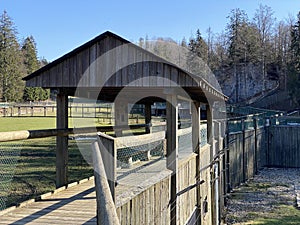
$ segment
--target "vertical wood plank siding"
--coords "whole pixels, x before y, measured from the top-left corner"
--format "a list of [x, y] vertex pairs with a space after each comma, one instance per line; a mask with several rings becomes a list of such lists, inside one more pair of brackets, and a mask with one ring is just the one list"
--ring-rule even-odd
[[300, 167], [300, 126], [287, 126], [281, 125], [283, 126], [273, 126], [269, 128], [269, 137], [268, 150], [269, 148], [268, 155], [268, 166], [289, 167]]
[[[119, 40], [112, 37], [107, 37], [85, 49], [72, 55], [55, 65], [41, 73], [40, 75], [27, 80], [26, 85], [31, 87], [35, 86], [48, 87], [77, 87], [78, 83], [82, 77], [81, 84], [82, 87], [96, 87], [113, 74], [114, 76], [108, 80], [105, 86], [112, 87], [120, 87], [127, 86], [130, 82], [138, 80], [138, 82], [134, 82], [133, 86], [152, 87], [162, 86], [167, 87], [171, 87], [175, 84], [184, 87], [199, 87], [198, 81], [194, 80], [191, 76], [187, 74], [180, 69], [167, 63], [159, 58], [149, 54], [145, 51], [136, 47], [132, 44], [126, 44]], [[105, 52], [107, 57], [101, 57]], [[94, 62], [100, 57], [102, 58], [95, 63]], [[83, 73], [88, 75], [83, 77]], [[123, 66], [128, 65], [127, 68]]]

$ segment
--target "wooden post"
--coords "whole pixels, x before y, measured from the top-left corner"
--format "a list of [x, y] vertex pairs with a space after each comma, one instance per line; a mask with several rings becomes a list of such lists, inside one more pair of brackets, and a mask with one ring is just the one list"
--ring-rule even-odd
[[[114, 111], [115, 115], [115, 125], [116, 127], [121, 126], [128, 125], [128, 103], [126, 100], [122, 99], [123, 100], [119, 99], [117, 101], [116, 100], [114, 105], [115, 109]], [[123, 135], [123, 131], [119, 129], [118, 128], [115, 132], [115, 134], [118, 138], [119, 137]]]
[[[56, 188], [66, 185], [68, 181], [67, 175], [68, 153], [68, 136], [57, 136], [56, 141]], [[68, 95], [64, 94], [62, 90], [59, 90], [59, 92], [57, 95], [57, 129], [66, 128], [68, 128]]]
[[[197, 154], [196, 161], [196, 180], [199, 181], [200, 181], [201, 177], [200, 176], [200, 152], [201, 150], [200, 145], [201, 141], [200, 126], [200, 102], [195, 101], [193, 104], [191, 108], [192, 110], [192, 140], [193, 152]], [[195, 216], [198, 218], [200, 218], [201, 206], [201, 189], [199, 184], [197, 187], [197, 205], [198, 211], [197, 209], [198, 214]]]
[[211, 147], [211, 153], [210, 157], [211, 161], [213, 158], [214, 153], [215, 155], [214, 144], [214, 135], [213, 122], [212, 109], [209, 104], [206, 105], [207, 115], [207, 140], [209, 145], [210, 143]]
[[[230, 193], [231, 189], [231, 185], [230, 182], [231, 182], [230, 177], [230, 153], [229, 149], [230, 137], [229, 122], [230, 121], [226, 120], [226, 152], [225, 156], [226, 166], [225, 174], [226, 180], [226, 193]], [[226, 205], [226, 202], [225, 203]]]
[[243, 119], [241, 120], [242, 132], [242, 169], [243, 179], [242, 177], [243, 181], [241, 182], [245, 182], [246, 180], [246, 166], [245, 151], [245, 127], [246, 129], [245, 124], [245, 119]]
[[257, 119], [255, 116], [253, 119], [254, 130], [255, 140], [254, 159], [254, 173], [257, 174], [258, 170], [258, 149], [257, 142], [258, 144], [257, 135]]
[[166, 105], [167, 127], [166, 135], [167, 141], [167, 169], [172, 171], [171, 179], [170, 194], [170, 225], [177, 225], [178, 214], [177, 199], [178, 183], [177, 178], [178, 180], [178, 136], [177, 132], [178, 126], [178, 112], [177, 99], [176, 95], [168, 95]]
[[198, 153], [200, 153], [200, 144], [201, 140], [200, 129], [200, 103], [198, 102], [194, 102], [194, 104], [192, 107], [192, 138], [193, 148], [193, 152]]
[[152, 133], [151, 117], [151, 103], [147, 103], [146, 105], [145, 103], [145, 125], [146, 123], [145, 132], [148, 133]]
[[96, 196], [97, 202], [97, 224], [100, 225], [119, 225], [120, 223], [116, 212], [116, 208], [112, 197], [110, 193], [109, 186], [108, 182], [107, 181], [106, 172], [104, 166], [105, 159], [102, 158], [102, 154], [100, 153], [100, 149], [98, 144], [95, 141], [92, 145], [93, 155], [93, 163], [95, 179]]
[[82, 109], [81, 107], [82, 111], [82, 119], [84, 116], [84, 104], [82, 104]]
[[116, 151], [116, 145], [114, 140], [115, 139], [110, 136], [106, 135], [102, 133], [98, 133], [98, 142], [100, 150], [101, 156], [102, 157], [106, 175], [109, 186], [113, 201], [115, 202], [115, 195], [116, 175], [116, 168], [117, 164], [116, 159], [117, 156]]

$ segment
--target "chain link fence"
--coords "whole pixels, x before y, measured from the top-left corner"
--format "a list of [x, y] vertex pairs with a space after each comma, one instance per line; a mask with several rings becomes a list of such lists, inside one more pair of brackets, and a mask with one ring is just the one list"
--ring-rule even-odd
[[[56, 174], [55, 169], [56, 161], [55, 156], [56, 144], [55, 137], [49, 137], [47, 138], [40, 138], [27, 140], [6, 142], [0, 142], [0, 210], [2, 210], [13, 205], [17, 205], [22, 202], [29, 199], [35, 198], [44, 193], [55, 190], [55, 180]], [[75, 140], [69, 140], [69, 165], [68, 163], [69, 179], [69, 183], [89, 177], [93, 175], [93, 168], [86, 162], [78, 148]], [[82, 140], [81, 143], [90, 149], [91, 140]]]

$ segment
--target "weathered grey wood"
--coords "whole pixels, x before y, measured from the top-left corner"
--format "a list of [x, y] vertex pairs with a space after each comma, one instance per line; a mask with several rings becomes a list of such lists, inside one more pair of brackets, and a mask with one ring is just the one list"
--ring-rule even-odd
[[178, 110], [177, 95], [168, 95], [166, 105], [167, 127], [166, 135], [167, 137], [167, 168], [171, 170], [172, 172], [171, 178], [170, 203], [171, 210], [170, 215], [171, 225], [177, 225], [178, 213], [177, 201], [178, 181], [178, 137], [177, 133], [178, 125]]
[[[52, 88], [62, 87], [71, 88], [74, 93], [79, 82], [81, 87], [121, 87], [128, 86], [129, 82], [142, 78], [142, 82], [132, 82], [130, 86], [157, 87], [168, 87], [172, 86], [193, 87], [200, 89], [206, 88], [213, 98], [223, 99], [227, 98], [199, 77], [187, 73], [176, 66], [168, 62], [114, 34], [106, 32], [93, 40], [83, 45], [29, 76], [25, 78], [27, 86], [33, 87], [38, 86]], [[200, 80], [205, 86], [200, 86]], [[204, 96], [204, 93], [197, 93]], [[92, 64], [98, 59], [96, 64]]]
[[[60, 187], [66, 185], [68, 181], [67, 177], [68, 169], [68, 137], [66, 136], [57, 136], [56, 141], [56, 187]], [[57, 129], [67, 129], [68, 127], [68, 97], [63, 91], [61, 89], [57, 95], [57, 126], [56, 124]]]
[[[201, 150], [200, 145], [201, 141], [200, 126], [201, 121], [200, 120], [200, 113], [201, 111], [200, 106], [200, 102], [193, 102], [192, 109], [192, 142], [193, 150], [197, 155], [195, 161], [195, 177], [196, 182], [200, 180], [200, 152]], [[196, 189], [196, 203], [195, 205], [198, 209], [195, 216], [200, 218], [201, 198], [201, 188], [199, 184]]]
[[95, 141], [92, 145], [93, 153], [93, 163], [95, 179], [95, 185], [97, 201], [97, 224], [101, 225], [105, 224], [110, 225], [116, 225], [120, 224], [117, 214], [116, 209], [110, 190], [109, 185], [107, 181], [106, 172], [104, 167], [104, 163], [100, 152], [99, 144]]
[[272, 166], [287, 167], [295, 167], [299, 168], [300, 166], [299, 158], [300, 154], [300, 147], [299, 143], [300, 137], [300, 126], [279, 125], [275, 126], [275, 125], [270, 127], [268, 136], [269, 140], [269, 148], [267, 158], [268, 156], [268, 165]]
[[122, 148], [131, 147], [148, 144], [149, 143], [160, 141], [164, 139], [165, 139], [165, 131], [162, 131], [158, 132], [135, 136], [127, 136], [119, 137], [115, 138], [116, 146], [117, 149]]
[[207, 139], [208, 143], [211, 147], [211, 151], [210, 156], [211, 162], [213, 159], [213, 157], [215, 153], [214, 134], [214, 130], [213, 125], [214, 127], [213, 120], [213, 111], [212, 107], [208, 104], [206, 104], [207, 118]]
[[[115, 117], [115, 126], [124, 126], [128, 125], [128, 101], [125, 99], [117, 99], [114, 104], [115, 110], [114, 109]], [[116, 130], [115, 133], [116, 136], [118, 137], [122, 136], [122, 130]]]
[[3, 142], [21, 140], [39, 138], [57, 136], [67, 136], [71, 134], [78, 134], [91, 133], [95, 132], [95, 128], [97, 131], [104, 132], [108, 132], [116, 130], [126, 130], [127, 128], [132, 129], [144, 128], [147, 126], [144, 124], [135, 124], [137, 125], [121, 126], [118, 127], [112, 126], [88, 127], [76, 128], [68, 128], [56, 129], [34, 130], [15, 131], [9, 132], [0, 132], [0, 142]]
[[108, 184], [109, 184], [110, 190], [114, 203], [116, 198], [115, 195], [116, 177], [117, 157], [116, 150], [117, 152], [116, 144], [114, 138], [111, 137], [100, 132], [98, 132], [98, 136], [97, 138], [101, 155], [101, 156], [103, 160], [105, 170]]
[[193, 102], [192, 105], [192, 138], [193, 148], [193, 152], [198, 153], [199, 153], [200, 147], [201, 138], [200, 131], [200, 102]]
[[151, 120], [152, 116], [151, 115], [151, 103], [147, 103], [146, 105], [145, 103], [145, 123], [147, 126], [145, 128], [145, 132], [148, 133], [152, 133], [152, 129]]

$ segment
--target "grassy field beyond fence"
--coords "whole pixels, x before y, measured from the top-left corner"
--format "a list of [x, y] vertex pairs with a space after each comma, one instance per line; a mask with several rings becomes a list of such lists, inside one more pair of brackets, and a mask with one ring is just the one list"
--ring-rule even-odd
[[[47, 138], [43, 138], [0, 143], [0, 210], [10, 206], [15, 205], [25, 200], [36, 197], [44, 193], [51, 191], [55, 189], [55, 179], [56, 175], [55, 168], [55, 156], [56, 140], [54, 136]], [[41, 118], [21, 117], [0, 117], [0, 132], [23, 130], [29, 130], [52, 129], [56, 127], [56, 119], [48, 117]], [[75, 140], [69, 140], [69, 173], [68, 181], [72, 182], [92, 176], [93, 172], [92, 168], [84, 159], [79, 149], [78, 144]], [[91, 141], [89, 140], [80, 140], [80, 147], [89, 150]], [[73, 126], [73, 122], [70, 118], [69, 126]]]
[[[21, 141], [9, 142], [0, 143], [0, 171], [2, 171], [2, 175], [0, 177], [0, 199], [5, 200], [7, 207], [17, 204], [25, 200], [36, 197], [44, 193], [55, 190], [55, 143], [55, 137], [51, 138], [44, 138]], [[75, 140], [70, 140], [69, 143], [69, 182], [77, 181], [89, 177], [93, 175], [92, 167], [86, 162], [78, 148], [77, 144]], [[85, 146], [88, 151], [90, 148], [90, 141], [81, 141], [81, 147]]]

